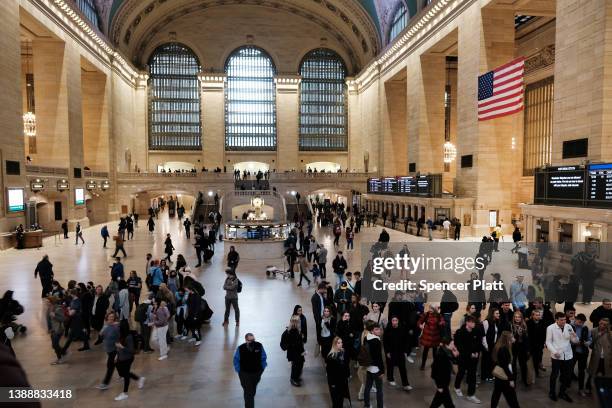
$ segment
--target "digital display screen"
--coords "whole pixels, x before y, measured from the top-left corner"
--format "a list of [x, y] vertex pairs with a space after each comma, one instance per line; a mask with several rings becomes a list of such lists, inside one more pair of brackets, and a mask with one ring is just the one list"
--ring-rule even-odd
[[588, 182], [587, 193], [587, 205], [589, 206], [612, 207], [612, 163], [605, 164], [592, 164], [588, 166], [587, 171]]
[[372, 178], [368, 180], [368, 192], [373, 193], [377, 193], [381, 192], [381, 184], [380, 179], [376, 178]]
[[584, 198], [585, 184], [585, 170], [581, 169], [576, 166], [563, 166], [559, 167], [553, 167], [548, 169], [547, 195], [547, 199], [561, 204], [581, 204]]
[[417, 180], [417, 192], [420, 194], [428, 194], [430, 189], [429, 188], [430, 184], [429, 180], [427, 176], [420, 176]]
[[83, 205], [85, 202], [84, 193], [84, 189], [82, 188], [75, 188], [75, 205]]
[[397, 178], [398, 193], [409, 194], [417, 193], [417, 186], [416, 179], [411, 176], [401, 176]]
[[24, 188], [7, 188], [8, 204], [8, 212], [20, 212], [25, 210], [24, 195]]
[[381, 183], [382, 185], [382, 192], [385, 193], [392, 193], [397, 192], [397, 179], [394, 177], [387, 177], [383, 178]]

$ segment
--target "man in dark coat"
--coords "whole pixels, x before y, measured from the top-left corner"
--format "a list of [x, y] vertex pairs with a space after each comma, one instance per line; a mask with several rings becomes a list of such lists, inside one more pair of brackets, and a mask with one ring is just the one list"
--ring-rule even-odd
[[45, 297], [52, 289], [52, 283], [54, 275], [52, 268], [54, 266], [50, 263], [48, 255], [44, 255], [42, 259], [37, 265], [35, 272], [35, 279], [38, 275], [41, 281], [42, 289], [42, 293], [41, 297]]

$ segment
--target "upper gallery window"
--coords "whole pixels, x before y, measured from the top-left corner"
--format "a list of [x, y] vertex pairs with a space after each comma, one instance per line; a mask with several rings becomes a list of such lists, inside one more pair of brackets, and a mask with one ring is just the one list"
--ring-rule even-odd
[[276, 149], [276, 102], [274, 76], [276, 72], [272, 58], [262, 49], [252, 46], [245, 46], [237, 49], [230, 55], [226, 62], [225, 69], [227, 80], [225, 98], [225, 111], [226, 133], [225, 142], [226, 150], [269, 151]]
[[300, 150], [347, 150], [347, 118], [346, 95], [346, 70], [344, 62], [338, 54], [328, 49], [315, 49], [307, 54], [302, 61], [299, 70], [302, 79], [300, 85], [300, 133], [299, 144]]
[[391, 24], [389, 34], [389, 42], [391, 42], [396, 36], [402, 32], [407, 25], [408, 21], [408, 17], [409, 17], [407, 8], [403, 1], [400, 1], [399, 6], [395, 12]]
[[149, 84], [149, 149], [154, 150], [200, 150], [202, 146], [201, 141], [201, 113], [200, 90], [198, 77], [201, 67], [197, 57], [192, 50], [182, 44], [174, 43], [168, 43], [157, 48], [150, 57], [149, 64], [150, 73]]

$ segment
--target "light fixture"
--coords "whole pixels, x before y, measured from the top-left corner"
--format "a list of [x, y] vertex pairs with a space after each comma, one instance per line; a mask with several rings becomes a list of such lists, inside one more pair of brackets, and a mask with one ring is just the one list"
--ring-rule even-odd
[[213, 195], [213, 191], [209, 191], [208, 194], [209, 197], [212, 197]]
[[444, 163], [449, 163], [453, 162], [456, 158], [457, 153], [456, 148], [450, 141], [446, 141], [443, 146], [444, 158]]
[[514, 150], [516, 149], [517, 142], [516, 141], [516, 137], [513, 136], [511, 139], [511, 149]]
[[37, 127], [35, 111], [34, 92], [34, 76], [30, 64], [32, 56], [32, 51], [31, 40], [26, 40], [25, 45], [26, 71], [26, 89], [27, 111], [23, 116], [23, 125], [24, 135], [28, 137], [29, 151], [30, 154], [36, 153], [36, 135]]

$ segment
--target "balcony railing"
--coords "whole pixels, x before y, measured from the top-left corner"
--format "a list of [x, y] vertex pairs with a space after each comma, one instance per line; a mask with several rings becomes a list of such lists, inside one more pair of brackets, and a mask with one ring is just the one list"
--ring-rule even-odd
[[26, 174], [31, 175], [39, 175], [62, 176], [68, 176], [69, 172], [68, 173], [68, 168], [50, 167], [44, 166], [26, 165]]

